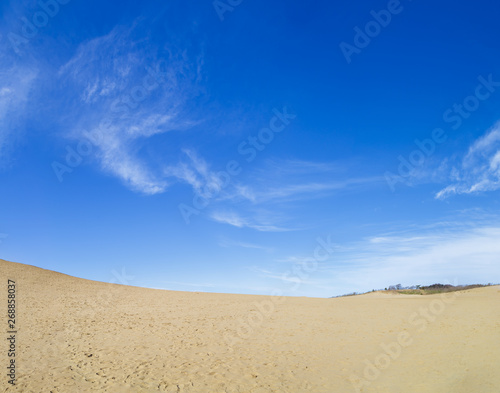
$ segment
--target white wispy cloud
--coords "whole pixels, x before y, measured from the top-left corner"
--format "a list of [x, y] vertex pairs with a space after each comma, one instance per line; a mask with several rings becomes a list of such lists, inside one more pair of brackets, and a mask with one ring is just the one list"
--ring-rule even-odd
[[469, 229], [463, 229], [434, 232], [425, 232], [410, 236], [376, 237], [354, 244], [351, 250], [332, 255], [331, 261], [319, 269], [323, 277], [328, 277], [327, 281], [319, 281], [325, 284], [336, 283], [340, 288], [360, 291], [387, 287], [388, 285], [400, 283], [404, 285], [429, 284], [440, 281], [444, 283], [457, 281], [462, 284], [481, 283], [498, 280], [500, 273], [500, 265], [498, 265], [500, 226], [485, 225]]
[[236, 188], [240, 197], [245, 198], [254, 203], [262, 203], [266, 202], [297, 199], [314, 198], [324, 197], [326, 193], [348, 189], [357, 186], [376, 183], [382, 181], [382, 177], [373, 177], [371, 178], [358, 178], [336, 181], [315, 182], [298, 184], [284, 184], [278, 187], [274, 187], [262, 188], [258, 190], [251, 190], [250, 187]]
[[228, 248], [231, 247], [238, 247], [251, 249], [262, 250], [267, 252], [271, 252], [274, 250], [273, 248], [247, 242], [239, 241], [232, 240], [224, 237], [225, 238], [220, 239], [219, 244], [222, 247]]
[[[283, 202], [298, 202], [310, 199], [328, 197], [331, 193], [361, 187], [368, 187], [383, 181], [383, 177], [357, 178], [342, 180], [328, 180], [331, 174], [340, 170], [338, 164], [296, 160], [267, 160], [263, 167], [252, 168], [247, 172], [248, 176], [236, 176], [225, 178], [201, 156], [195, 150], [183, 149], [183, 156], [179, 162], [165, 167], [162, 173], [169, 179], [174, 179], [190, 186], [194, 194], [202, 197], [210, 206], [209, 215], [212, 220], [240, 228], [251, 228], [258, 231], [267, 232], [278, 232], [300, 229], [297, 227], [291, 228], [290, 225], [283, 225], [287, 220], [288, 215], [283, 212]], [[272, 209], [268, 208], [269, 204], [273, 204], [278, 207]]]
[[13, 138], [19, 138], [20, 132], [17, 128], [19, 121], [28, 117], [26, 113], [28, 100], [35, 81], [37, 77], [38, 71], [34, 68], [23, 66], [8, 66], [3, 59], [0, 63], [0, 158], [5, 159], [7, 152], [6, 150]]
[[[298, 293], [325, 297], [355, 292], [365, 292], [374, 289], [380, 289], [400, 283], [404, 285], [429, 285], [435, 283], [451, 284], [498, 283], [500, 275], [500, 266], [497, 259], [500, 254], [500, 226], [485, 225], [470, 229], [450, 230], [445, 233], [435, 232], [426, 232], [408, 236], [397, 236], [393, 237], [377, 236], [340, 247], [333, 252], [328, 260], [319, 263], [316, 271], [304, 271], [301, 267], [303, 263], [313, 266], [314, 260], [313, 256], [291, 256], [281, 260], [286, 262], [281, 268], [259, 267], [249, 268], [260, 277], [268, 278], [276, 281], [276, 287], [284, 286], [289, 291], [296, 288], [291, 294]], [[295, 270], [289, 266], [297, 266]]]
[[230, 225], [239, 228], [250, 228], [262, 232], [284, 232], [294, 230], [290, 228], [286, 228], [278, 227], [274, 225], [266, 223], [259, 222], [255, 222], [255, 220], [250, 220], [242, 217], [237, 213], [233, 211], [215, 211], [211, 213], [210, 218], [215, 221], [221, 223]]
[[301, 229], [296, 225], [290, 225], [289, 221], [294, 218], [288, 212], [285, 202], [302, 203], [314, 198], [318, 199], [328, 197], [333, 193], [360, 188], [371, 187], [384, 181], [383, 177], [352, 178], [344, 180], [331, 180], [340, 170], [340, 165], [329, 163], [298, 160], [267, 160], [263, 165], [246, 171], [245, 175], [233, 177], [226, 183], [212, 167], [201, 157], [193, 151], [185, 150], [184, 159], [177, 164], [165, 168], [164, 173], [171, 178], [175, 178], [191, 186], [194, 193], [208, 200], [210, 206], [209, 216], [212, 220], [239, 228], [249, 228], [263, 232], [279, 232]]
[[235, 182], [234, 187], [223, 196], [227, 199], [245, 200], [254, 204], [266, 203], [278, 203], [286, 201], [292, 201], [305, 200], [313, 198], [322, 198], [341, 191], [371, 187], [384, 183], [385, 179], [381, 176], [370, 176], [362, 177], [349, 175], [347, 166], [340, 163], [330, 162], [321, 162], [293, 159], [282, 160], [278, 159], [267, 159], [261, 167], [255, 169], [246, 180], [246, 183]]
[[223, 187], [223, 179], [217, 175], [215, 171], [211, 170], [210, 165], [193, 150], [183, 149], [184, 154], [187, 159], [180, 162], [174, 165], [168, 166], [164, 169], [165, 176], [175, 178], [191, 186], [194, 193], [211, 198], [218, 197]]
[[489, 130], [469, 147], [468, 151], [458, 164], [452, 165], [449, 171], [449, 177], [453, 182], [440, 190], [435, 197], [438, 199], [445, 199], [450, 196], [456, 194], [471, 194], [497, 190], [500, 189], [500, 123], [497, 123], [494, 127]]
[[278, 159], [274, 158], [265, 160], [265, 166], [262, 172], [267, 171], [272, 167], [274, 176], [284, 176], [291, 175], [295, 176], [302, 175], [309, 175], [312, 173], [345, 173], [346, 169], [345, 164], [333, 162], [329, 162], [313, 161], [301, 159]]
[[76, 95], [68, 121], [74, 124], [69, 137], [90, 140], [96, 148], [96, 156], [103, 170], [119, 178], [131, 189], [148, 194], [163, 193], [170, 183], [165, 173], [158, 169], [163, 163], [152, 163], [151, 157], [142, 157], [141, 147], [147, 146], [153, 136], [175, 131], [179, 132], [190, 128], [196, 123], [186, 114], [187, 99], [194, 91], [192, 80], [199, 78], [199, 60], [190, 61], [184, 51], [176, 51], [172, 48], [159, 54], [160, 48], [144, 50], [145, 45], [139, 45], [138, 41], [148, 37], [134, 38], [134, 27], [128, 29], [116, 27], [108, 34], [81, 44], [72, 58], [60, 68], [59, 75], [64, 87], [69, 87]]
[[[271, 202], [278, 202], [284, 199], [302, 199], [310, 197], [323, 197], [325, 192], [340, 190], [383, 181], [383, 177], [357, 178], [335, 181], [324, 181], [324, 173], [340, 171], [337, 164], [297, 160], [267, 160], [264, 168], [255, 168], [244, 182], [237, 178], [232, 178], [230, 184], [223, 184], [224, 180], [218, 174], [208, 163], [193, 150], [183, 149], [184, 154], [186, 159], [174, 165], [169, 166], [164, 169], [164, 174], [169, 177], [174, 177], [192, 187], [194, 192], [201, 195], [211, 194], [210, 198], [219, 201], [242, 199], [257, 204]], [[315, 182], [306, 180], [314, 176], [322, 178]]]

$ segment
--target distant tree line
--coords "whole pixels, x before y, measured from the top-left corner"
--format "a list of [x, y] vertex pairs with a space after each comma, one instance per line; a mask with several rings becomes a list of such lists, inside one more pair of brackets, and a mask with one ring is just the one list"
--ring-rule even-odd
[[437, 283], [432, 285], [426, 286], [416, 285], [403, 287], [401, 284], [391, 285], [383, 289], [379, 289], [366, 292], [362, 293], [354, 292], [342, 295], [335, 296], [333, 298], [359, 295], [371, 292], [380, 291], [394, 291], [409, 290], [432, 291], [450, 291], [465, 290], [483, 287], [487, 286], [500, 285], [500, 284], [494, 284], [490, 283], [486, 284], [460, 285], [455, 286], [448, 284], [443, 284]]
[[456, 288], [465, 289], [470, 289], [482, 287], [486, 286], [499, 285], [497, 284], [491, 284], [493, 283], [485, 284], [461, 285], [453, 286], [455, 285], [437, 283], [432, 285], [426, 286], [417, 285], [404, 287], [400, 284], [392, 285], [384, 289], [392, 291], [397, 290], [419, 290], [417, 289], [426, 290], [444, 290]]

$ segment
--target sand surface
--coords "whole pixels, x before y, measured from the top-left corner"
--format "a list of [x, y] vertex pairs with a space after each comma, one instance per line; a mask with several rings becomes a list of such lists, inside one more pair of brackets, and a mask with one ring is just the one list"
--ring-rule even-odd
[[0, 301], [5, 309], [7, 304], [7, 279], [15, 280], [17, 286], [16, 387], [7, 383], [8, 348], [7, 317], [3, 311], [0, 321], [2, 329], [0, 392], [60, 392], [170, 392], [237, 393], [294, 392], [335, 393], [339, 392], [430, 393], [500, 393], [500, 287], [489, 287], [462, 292], [447, 297], [374, 294], [334, 299], [292, 298], [165, 291], [123, 286], [84, 280], [30, 266], [0, 260]]

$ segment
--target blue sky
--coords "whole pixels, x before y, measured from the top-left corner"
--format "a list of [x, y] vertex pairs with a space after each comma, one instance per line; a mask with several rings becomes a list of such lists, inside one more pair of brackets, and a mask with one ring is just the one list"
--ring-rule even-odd
[[117, 2], [43, 1], [2, 1], [0, 33], [0, 249], [2, 258], [90, 279], [165, 289], [200, 291], [324, 297], [400, 284], [499, 282], [500, 96], [500, 27], [497, 22], [498, 2], [479, 2], [361, 1], [351, 4], [278, 1]]

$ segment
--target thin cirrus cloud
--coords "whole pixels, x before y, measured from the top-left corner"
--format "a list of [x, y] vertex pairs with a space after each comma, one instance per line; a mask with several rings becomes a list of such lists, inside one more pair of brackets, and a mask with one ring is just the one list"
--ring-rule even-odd
[[500, 189], [500, 122], [495, 125], [469, 147], [467, 154], [463, 157], [459, 163], [451, 168], [450, 177], [453, 182], [438, 192], [435, 197], [438, 199], [445, 199], [454, 194], [473, 194], [490, 191], [494, 191]]
[[382, 177], [374, 177], [370, 178], [358, 178], [336, 181], [315, 182], [299, 184], [284, 184], [280, 187], [276, 187], [264, 189], [254, 190], [247, 186], [241, 186], [236, 188], [237, 193], [235, 195], [246, 199], [255, 203], [268, 202], [297, 199], [324, 197], [328, 193], [352, 188], [358, 186], [363, 186], [368, 184], [372, 184], [383, 181]]
[[436, 279], [453, 283], [456, 279], [460, 284], [483, 282], [491, 277], [492, 272], [500, 273], [497, 261], [497, 257], [500, 252], [498, 237], [500, 233], [500, 228], [492, 226], [484, 226], [445, 235], [439, 233], [425, 234], [418, 236], [389, 238], [386, 242], [374, 244], [367, 244], [359, 249], [365, 253], [358, 252], [346, 257], [349, 266], [340, 270], [333, 268], [329, 269], [339, 281], [344, 281], [347, 285], [360, 282], [369, 287], [368, 280], [381, 286], [395, 284], [401, 281], [406, 285], [424, 284]]
[[[213, 221], [238, 228], [249, 228], [261, 232], [281, 232], [299, 230], [298, 226], [282, 225], [292, 217], [286, 211], [290, 208], [285, 202], [302, 202], [314, 198], [324, 198], [330, 196], [334, 193], [360, 187], [370, 187], [382, 181], [382, 177], [356, 178], [344, 180], [329, 180], [333, 177], [338, 177], [338, 165], [311, 161], [283, 160], [268, 161], [263, 165], [246, 171], [246, 175], [241, 178], [232, 178], [228, 184], [223, 184], [222, 180], [206, 161], [191, 150], [184, 150], [186, 159], [173, 166], [168, 167], [164, 170], [166, 175], [191, 186], [194, 193], [208, 199], [210, 206], [208, 214]], [[267, 209], [270, 203], [275, 207], [271, 210]], [[284, 172], [288, 173], [287, 177], [282, 176]]]
[[256, 219], [248, 219], [243, 217], [239, 214], [233, 211], [222, 211], [218, 210], [211, 213], [210, 217], [213, 221], [224, 224], [239, 228], [248, 228], [256, 230], [262, 232], [283, 232], [292, 231], [295, 229], [279, 227], [269, 223], [260, 221], [260, 222]]
[[287, 201], [307, 200], [313, 198], [322, 198], [341, 191], [373, 187], [384, 182], [384, 178], [380, 176], [352, 176], [346, 172], [347, 168], [345, 164], [338, 163], [320, 162], [301, 160], [266, 160], [262, 166], [253, 170], [245, 182], [235, 182], [234, 187], [223, 196], [223, 198], [247, 201], [252, 204], [271, 203], [281, 203]]
[[212, 170], [206, 160], [201, 157], [194, 151], [190, 149], [183, 149], [184, 159], [176, 164], [165, 167], [163, 171], [164, 175], [168, 177], [177, 179], [177, 180], [190, 186], [195, 194], [204, 195], [218, 195], [221, 191], [223, 187], [223, 180], [218, 176], [216, 172]]
[[[492, 222], [483, 222], [464, 227], [459, 223], [449, 223], [444, 231], [441, 224], [439, 230], [422, 227], [403, 235], [381, 234], [333, 248], [332, 252], [327, 260], [318, 262], [317, 268], [306, 272], [300, 269], [303, 263], [313, 266], [314, 259], [313, 255], [295, 255], [277, 259], [275, 268], [254, 266], [249, 268], [259, 276], [275, 280], [276, 285], [291, 282], [300, 285], [301, 293], [318, 293], [318, 288], [323, 290], [322, 296], [340, 295], [354, 291], [358, 292], [384, 288], [388, 286], [400, 283], [404, 285], [425, 285], [437, 282], [455, 284], [469, 284], [493, 281], [500, 275], [500, 268], [498, 264], [500, 227]], [[297, 266], [302, 277], [298, 274], [284, 274], [293, 270], [293, 266]]]
[[[102, 170], [119, 178], [132, 190], [148, 194], [163, 193], [173, 182], [181, 182], [190, 186], [195, 194], [204, 194], [208, 189], [216, 192], [212, 202], [238, 198], [256, 204], [260, 203], [320, 196], [332, 192], [376, 182], [381, 178], [357, 178], [337, 181], [326, 179], [331, 174], [339, 171], [338, 166], [332, 164], [293, 160], [269, 166], [273, 175], [288, 179], [286, 183], [276, 183], [271, 177], [260, 181], [242, 183], [241, 179], [233, 179], [231, 186], [222, 190], [221, 180], [206, 161], [190, 149], [184, 149], [184, 159], [177, 163], [155, 161], [150, 157], [140, 156], [141, 147], [147, 145], [151, 137], [169, 133], [178, 133], [189, 129], [198, 123], [187, 115], [189, 98], [195, 94], [195, 85], [199, 82], [203, 59], [197, 58], [192, 62], [184, 53], [174, 55], [175, 51], [169, 51], [168, 64], [156, 53], [145, 53], [134, 39], [134, 28], [127, 29], [116, 28], [106, 35], [81, 44], [71, 59], [60, 68], [59, 75], [65, 87], [70, 85], [75, 97], [68, 118], [72, 125], [69, 137], [90, 140], [96, 149], [95, 156]], [[222, 217], [220, 213], [214, 213], [213, 220], [239, 227], [249, 227], [262, 231], [279, 231], [283, 229], [271, 224], [260, 224], [247, 220]], [[159, 86], [140, 93], [146, 96], [131, 102], [130, 100], [141, 91], [141, 84], [154, 85], [151, 76], [159, 72], [155, 68], [161, 67], [162, 80]], [[310, 177], [311, 173], [316, 175], [315, 182]], [[271, 184], [279, 184], [275, 187], [267, 187]]]
[[163, 54], [159, 54], [161, 49], [145, 51], [139, 39], [134, 39], [134, 27], [126, 29], [116, 27], [108, 34], [91, 40], [80, 45], [71, 59], [59, 69], [59, 76], [64, 87], [70, 87], [74, 97], [68, 118], [73, 126], [68, 136], [75, 139], [90, 141], [96, 149], [96, 157], [102, 170], [119, 178], [132, 190], [148, 194], [157, 194], [165, 191], [171, 182], [156, 168], [162, 163], [151, 163], [149, 157], [141, 157], [138, 153], [141, 147], [147, 145], [151, 137], [171, 132], [182, 132], [196, 124], [186, 113], [187, 99], [193, 92], [192, 79], [199, 79], [199, 58], [191, 63], [184, 52], [176, 54], [174, 50], [165, 49]]
[[[304, 199], [308, 194], [312, 194], [316, 197], [321, 196], [328, 192], [370, 184], [382, 181], [383, 177], [357, 178], [335, 181], [331, 181], [323, 179], [331, 172], [338, 172], [337, 166], [327, 163], [292, 160], [280, 160], [268, 161], [263, 168], [257, 168], [249, 171], [250, 175], [243, 181], [236, 178], [231, 179], [231, 185], [225, 184], [216, 171], [212, 170], [209, 164], [193, 150], [184, 149], [185, 160], [175, 165], [166, 167], [163, 173], [169, 177], [174, 177], [192, 187], [195, 193], [203, 195], [214, 191], [218, 201], [225, 201], [235, 199], [242, 199], [257, 204], [265, 202], [281, 201], [285, 199]], [[306, 179], [316, 177], [319, 181], [312, 182]]]
[[239, 241], [235, 241], [224, 237], [224, 238], [220, 239], [219, 244], [219, 246], [226, 248], [237, 247], [243, 248], [250, 249], [260, 250], [268, 252], [272, 252], [274, 249], [270, 247], [267, 247], [260, 245], [252, 243]]
[[16, 67], [5, 65], [3, 61], [0, 65], [0, 156], [3, 160], [7, 154], [8, 148], [12, 140], [20, 134], [14, 132], [17, 128], [19, 121], [26, 118], [25, 110], [38, 73], [37, 69], [23, 66]]
[[[286, 208], [280, 203], [288, 201], [303, 201], [308, 199], [325, 197], [339, 191], [356, 187], [367, 187], [382, 181], [382, 177], [364, 178], [357, 178], [337, 181], [325, 179], [331, 177], [332, 172], [338, 172], [337, 165], [304, 161], [274, 160], [271, 166], [268, 161], [263, 167], [252, 168], [246, 171], [247, 175], [242, 177], [233, 177], [228, 181], [221, 178], [216, 170], [202, 157], [193, 150], [184, 149], [181, 161], [176, 164], [165, 167], [163, 173], [166, 177], [183, 183], [191, 187], [194, 194], [199, 195], [208, 200], [210, 207], [208, 216], [214, 221], [239, 228], [249, 228], [263, 232], [280, 232], [298, 229], [276, 224], [287, 219]], [[272, 212], [260, 207], [272, 203], [276, 205]], [[284, 178], [280, 175], [285, 172], [290, 174]], [[311, 182], [312, 177], [318, 181]]]

